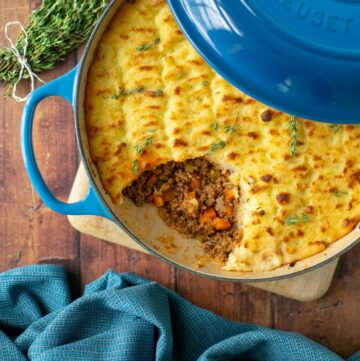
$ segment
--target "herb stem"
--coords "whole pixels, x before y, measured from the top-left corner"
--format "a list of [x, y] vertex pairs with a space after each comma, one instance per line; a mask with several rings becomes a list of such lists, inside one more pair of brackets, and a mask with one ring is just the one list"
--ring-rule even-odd
[[[64, 59], [67, 54], [72, 50], [78, 47], [87, 40], [94, 26], [109, 2], [109, 0], [75, 0], [71, 1], [59, 0], [43, 0], [42, 6], [33, 12], [29, 22], [25, 29], [28, 36], [28, 50], [25, 56], [33, 72], [37, 73], [54, 68], [58, 61]], [[13, 53], [9, 48], [4, 46], [0, 50], [0, 85], [6, 83], [10, 85], [10, 90], [20, 77], [21, 65]], [[20, 34], [16, 42], [16, 46], [22, 55], [25, 45], [25, 38], [24, 34]], [[26, 70], [21, 78], [28, 79], [29, 75]]]
[[290, 155], [291, 157], [295, 157], [296, 155], [297, 146], [298, 142], [298, 136], [297, 121], [295, 117], [296, 116], [290, 115], [289, 123], [290, 135], [291, 139], [290, 140]]

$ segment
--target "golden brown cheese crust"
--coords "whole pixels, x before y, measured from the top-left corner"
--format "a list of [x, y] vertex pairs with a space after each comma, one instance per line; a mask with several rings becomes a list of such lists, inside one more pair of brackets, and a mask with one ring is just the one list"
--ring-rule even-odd
[[230, 270], [256, 271], [267, 270], [311, 256], [351, 231], [360, 218], [360, 128], [354, 126], [332, 127], [328, 125], [298, 119], [299, 142], [296, 156], [291, 158], [289, 150], [290, 136], [288, 115], [272, 110], [237, 90], [219, 76], [202, 60], [182, 34], [172, 16], [165, 0], [138, 0], [126, 3], [115, 17], [100, 44], [97, 56], [89, 72], [85, 108], [91, 155], [98, 168], [104, 187], [117, 205], [121, 200], [121, 191], [143, 171], [170, 160], [181, 161], [207, 154], [209, 159], [233, 170], [232, 180], [241, 187], [241, 202], [238, 220], [243, 236], [229, 258], [226, 268]]

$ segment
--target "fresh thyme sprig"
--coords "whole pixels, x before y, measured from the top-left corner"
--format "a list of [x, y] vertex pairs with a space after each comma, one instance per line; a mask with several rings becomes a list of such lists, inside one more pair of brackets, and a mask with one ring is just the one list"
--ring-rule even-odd
[[[226, 143], [230, 138], [236, 131], [236, 125], [239, 117], [239, 113], [237, 113], [233, 125], [225, 125], [223, 129], [223, 130], [225, 134], [225, 140], [221, 140], [217, 143], [214, 143], [210, 145], [210, 152], [214, 152], [218, 150], [224, 149], [227, 143]], [[215, 131], [218, 131], [219, 127], [218, 123], [217, 122], [215, 118], [214, 120], [210, 127]]]
[[134, 147], [134, 148], [138, 154], [142, 155], [143, 151], [143, 149], [140, 145], [136, 144]]
[[139, 172], [139, 168], [138, 167], [139, 163], [138, 160], [134, 159], [136, 160], [133, 160], [132, 165], [132, 171], [135, 175], [136, 174]]
[[214, 119], [215, 120], [211, 123], [210, 128], [214, 130], [217, 130], [218, 129], [218, 125], [216, 120]]
[[349, 192], [340, 190], [335, 190], [334, 192], [333, 190], [333, 195], [336, 197], [341, 197], [349, 194], [347, 193]]
[[330, 124], [329, 127], [333, 132], [335, 135], [338, 132], [343, 130], [343, 126], [338, 124]]
[[290, 116], [289, 122], [290, 136], [291, 137], [290, 144], [290, 155], [291, 157], [295, 157], [296, 155], [296, 151], [298, 140], [298, 135], [297, 122], [295, 116], [291, 115]]
[[[110, 0], [43, 0], [42, 6], [33, 12], [28, 24], [25, 29], [28, 37], [28, 49], [26, 58], [31, 68], [34, 73], [39, 73], [45, 70], [50, 70], [72, 50], [77, 48], [87, 40], [95, 24], [108, 4]], [[9, 48], [4, 46], [0, 50], [0, 85], [9, 84], [11, 89], [20, 77], [21, 65], [13, 53]], [[24, 34], [21, 34], [16, 41], [16, 46], [22, 54], [25, 44], [25, 39]], [[23, 79], [29, 79], [29, 74], [24, 70]]]
[[[153, 142], [153, 138], [154, 137], [150, 136], [146, 138], [142, 146], [137, 144], [134, 147], [136, 152], [141, 156], [143, 153], [145, 148], [149, 147]], [[132, 171], [135, 175], [136, 174], [139, 172], [139, 162], [136, 158], [132, 163]]]
[[230, 125], [226, 125], [224, 128], [224, 132], [227, 134], [231, 134], [235, 133], [236, 130], [234, 126]]
[[211, 144], [210, 149], [211, 152], [213, 152], [217, 150], [223, 149], [226, 145], [225, 141], [222, 140], [217, 143]]
[[144, 51], [148, 50], [152, 47], [158, 45], [160, 42], [160, 38], [156, 38], [154, 41], [148, 44], [142, 44], [135, 49], [138, 51]]
[[140, 94], [147, 93], [155, 96], [156, 97], [162, 97], [164, 94], [163, 90], [159, 89], [155, 90], [145, 90], [145, 88], [141, 87], [136, 87], [134, 88], [126, 89], [122, 89], [119, 94], [118, 92], [114, 94], [109, 98], [117, 100], [121, 97], [126, 97], [135, 94]]
[[144, 149], [148, 147], [152, 144], [153, 140], [153, 137], [150, 136], [146, 138], [143, 144], [144, 145], [140, 145], [136, 144], [134, 147], [137, 153], [141, 155], [143, 154]]
[[158, 88], [155, 92], [155, 96], [158, 97], [164, 96], [162, 95], [164, 94], [163, 90], [159, 89]]
[[285, 220], [286, 225], [295, 225], [301, 223], [305, 223], [309, 221], [310, 219], [308, 215], [304, 214], [302, 214], [300, 218], [298, 215], [294, 215], [288, 216]]
[[119, 96], [123, 97], [138, 93], [142, 93], [144, 90], [144, 88], [142, 87], [135, 87], [137, 88], [127, 89], [129, 90], [124, 89], [120, 92]]

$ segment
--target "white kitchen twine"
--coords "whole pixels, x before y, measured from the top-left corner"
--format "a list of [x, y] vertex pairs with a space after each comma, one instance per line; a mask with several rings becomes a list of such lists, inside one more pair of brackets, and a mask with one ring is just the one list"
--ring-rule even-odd
[[[9, 49], [13, 52], [18, 61], [21, 66], [21, 71], [20, 69], [19, 77], [13, 87], [12, 94], [12, 98], [17, 102], [25, 102], [29, 97], [35, 89], [35, 79], [39, 80], [42, 84], [46, 82], [40, 78], [37, 74], [33, 72], [28, 62], [26, 57], [28, 49], [28, 35], [22, 24], [18, 21], [13, 21], [9, 22], [5, 25], [5, 36], [11, 46]], [[25, 43], [22, 56], [19, 50], [15, 45], [8, 33], [9, 27], [13, 25], [16, 25], [20, 27], [21, 31], [24, 35], [24, 39]], [[17, 87], [23, 76], [25, 69], [30, 77], [31, 83], [31, 91], [24, 97], [20, 97], [16, 95]]]

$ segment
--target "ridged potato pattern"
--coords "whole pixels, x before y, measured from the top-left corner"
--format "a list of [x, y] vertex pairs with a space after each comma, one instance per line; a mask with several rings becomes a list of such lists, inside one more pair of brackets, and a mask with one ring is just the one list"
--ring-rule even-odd
[[232, 171], [231, 180], [241, 188], [238, 218], [239, 239], [225, 266], [226, 270], [257, 271], [270, 270], [284, 264], [292, 263], [321, 251], [352, 230], [360, 219], [360, 128], [355, 125], [335, 126], [297, 119], [298, 139], [295, 158], [290, 155], [289, 115], [271, 109], [237, 90], [218, 75], [205, 63], [185, 38], [172, 16], [165, 0], [135, 0], [123, 5], [101, 40], [97, 55], [89, 71], [85, 105], [87, 126], [91, 155], [99, 171], [104, 187], [116, 205], [122, 201], [122, 190], [143, 172], [170, 160], [180, 161], [205, 155], [210, 160]]

